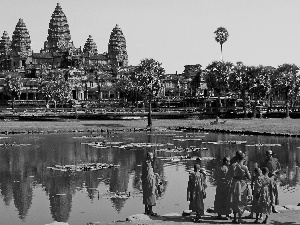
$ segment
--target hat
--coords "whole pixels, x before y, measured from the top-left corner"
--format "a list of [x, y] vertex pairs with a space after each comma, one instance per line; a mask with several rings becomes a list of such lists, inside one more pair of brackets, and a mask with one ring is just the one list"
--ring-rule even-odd
[[273, 155], [273, 154], [272, 150], [267, 150], [266, 153], [266, 155]]

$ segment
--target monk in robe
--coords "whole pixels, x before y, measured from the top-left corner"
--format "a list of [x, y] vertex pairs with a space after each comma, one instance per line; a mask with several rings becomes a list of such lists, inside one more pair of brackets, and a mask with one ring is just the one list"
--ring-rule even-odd
[[[245, 160], [245, 156], [244, 154], [237, 156], [237, 162], [234, 163], [230, 166], [226, 176], [227, 176], [227, 178], [230, 183], [228, 200], [229, 202], [229, 206], [233, 212], [234, 216], [232, 223], [242, 223], [241, 217], [245, 210], [247, 206], [249, 197], [250, 195], [250, 188], [249, 188], [247, 183], [247, 179], [251, 180], [251, 177], [247, 166], [245, 164], [244, 166]], [[237, 218], [237, 213], [238, 215], [238, 221]]]
[[279, 203], [278, 191], [277, 182], [279, 174], [280, 169], [281, 171], [281, 166], [277, 158], [275, 158], [273, 153], [272, 150], [268, 150], [266, 153], [266, 157], [265, 161], [262, 162], [260, 166], [261, 168], [266, 167], [268, 168], [269, 172], [268, 176], [273, 180], [273, 188], [274, 202], [272, 206], [272, 212], [275, 213], [280, 213], [275, 209], [275, 205], [278, 205]]
[[189, 173], [189, 178], [187, 192], [188, 201], [190, 201], [189, 208], [192, 212], [196, 212], [196, 218], [192, 220], [195, 222], [199, 222], [201, 218], [204, 214], [204, 204], [203, 200], [206, 198], [206, 194], [205, 190], [207, 186], [206, 183], [206, 175], [204, 169], [201, 168], [199, 164], [195, 164], [194, 167], [194, 172]]
[[261, 223], [266, 224], [267, 224], [268, 216], [270, 215], [271, 209], [273, 202], [273, 179], [269, 178], [268, 173], [269, 171], [267, 167], [263, 167], [265, 168], [262, 168], [262, 175], [257, 179], [256, 180], [254, 184], [254, 189], [252, 207], [252, 211], [257, 214], [256, 215], [256, 219], [253, 223], [258, 223], [258, 219], [260, 214], [264, 214], [266, 215], [264, 221]]
[[156, 185], [157, 177], [153, 170], [152, 163], [153, 165], [153, 153], [149, 152], [148, 151], [146, 158], [146, 159], [142, 166], [142, 174], [141, 181], [142, 179], [143, 199], [143, 203], [145, 206], [145, 214], [155, 216], [158, 215], [152, 211], [152, 207], [156, 205]]
[[228, 191], [229, 190], [228, 186], [228, 182], [226, 178], [226, 175], [228, 171], [228, 167], [230, 162], [230, 158], [226, 156], [223, 160], [222, 165], [217, 171], [216, 182], [217, 182], [215, 199], [214, 204], [214, 212], [218, 214], [218, 218], [221, 219], [222, 215], [226, 215], [225, 219], [228, 219], [231, 212], [230, 208], [229, 208], [227, 203]]

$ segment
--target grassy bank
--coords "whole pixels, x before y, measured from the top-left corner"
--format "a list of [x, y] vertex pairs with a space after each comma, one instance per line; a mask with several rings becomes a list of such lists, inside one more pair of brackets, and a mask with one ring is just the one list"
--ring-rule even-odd
[[[140, 129], [146, 128], [147, 122], [146, 120], [98, 120], [89, 121], [68, 120], [64, 121], [0, 121], [0, 133], [23, 133], [48, 132], [82, 132], [86, 131], [93, 132], [98, 132], [116, 129], [119, 130], [126, 130], [135, 128]], [[214, 120], [185, 119], [181, 120], [174, 119], [170, 120], [153, 120], [153, 128], [165, 128], [188, 127], [211, 130], [240, 131], [244, 132], [249, 131], [257, 131], [262, 133], [267, 132], [286, 133], [298, 135], [300, 136], [300, 119], [279, 119], [275, 118], [273, 119], [228, 119], [225, 123], [211, 124]]]

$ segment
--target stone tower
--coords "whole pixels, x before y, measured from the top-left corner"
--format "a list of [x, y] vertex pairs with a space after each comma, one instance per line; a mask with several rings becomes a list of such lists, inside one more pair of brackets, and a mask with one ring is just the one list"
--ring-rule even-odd
[[65, 15], [59, 3], [57, 3], [57, 5], [51, 17], [51, 19], [49, 25], [47, 41], [44, 44], [44, 50], [47, 52], [55, 52], [60, 51], [64, 48], [66, 48], [70, 45], [71, 37], [69, 27], [66, 16]]
[[119, 27], [117, 23], [114, 29], [113, 27], [113, 29], [110, 36], [108, 47], [108, 57], [109, 63], [113, 66], [117, 67], [128, 66], [128, 57], [126, 47], [126, 41], [122, 31]]
[[10, 69], [10, 65], [11, 45], [11, 41], [9, 36], [8, 35], [7, 31], [4, 31], [2, 38], [1, 36], [0, 45], [0, 70], [8, 70]]
[[31, 42], [29, 33], [24, 22], [23, 23], [23, 19], [19, 19], [12, 36], [12, 42], [11, 47], [14, 55], [18, 55], [20, 56], [24, 55], [24, 57], [30, 55], [31, 51]]
[[20, 69], [24, 68], [29, 64], [32, 59], [31, 44], [30, 36], [25, 24], [23, 21], [23, 19], [19, 19], [12, 36], [12, 42], [11, 46], [13, 59], [12, 57], [12, 68], [15, 69]]
[[8, 55], [10, 53], [11, 49], [11, 41], [9, 36], [8, 35], [7, 31], [4, 31], [2, 38], [1, 36], [0, 45], [0, 56]]
[[83, 51], [84, 53], [88, 53], [90, 55], [97, 55], [97, 53], [98, 53], [96, 44], [93, 39], [91, 35], [89, 35], [88, 39], [87, 39], [85, 44], [84, 45]]

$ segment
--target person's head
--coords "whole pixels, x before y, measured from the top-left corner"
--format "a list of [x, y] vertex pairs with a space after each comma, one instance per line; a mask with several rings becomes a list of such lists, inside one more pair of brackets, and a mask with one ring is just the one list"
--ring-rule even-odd
[[199, 164], [195, 164], [194, 167], [194, 172], [196, 172], [200, 171], [201, 168]]
[[228, 157], [224, 157], [223, 160], [223, 165], [229, 165], [230, 161], [230, 158]]
[[267, 167], [263, 167], [262, 169], [262, 173], [263, 175], [267, 175], [269, 173], [269, 169]]
[[238, 157], [244, 153], [240, 150], [239, 150], [237, 151], [236, 152], [236, 157]]
[[147, 152], [147, 154], [146, 159], [149, 160], [153, 160], [153, 153], [151, 152]]
[[273, 154], [272, 150], [267, 150], [266, 153], [266, 157], [268, 158], [270, 158], [274, 155]]
[[262, 174], [262, 171], [257, 167], [255, 167], [254, 169], [254, 173], [257, 177], [258, 176]]
[[241, 152], [241, 153], [237, 155], [237, 160], [240, 161], [245, 160], [246, 156], [245, 153]]

